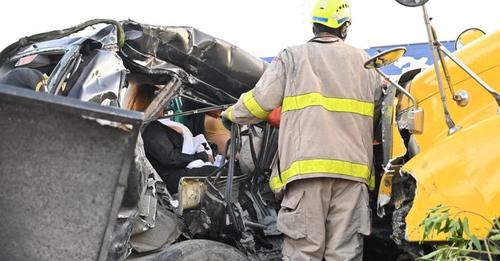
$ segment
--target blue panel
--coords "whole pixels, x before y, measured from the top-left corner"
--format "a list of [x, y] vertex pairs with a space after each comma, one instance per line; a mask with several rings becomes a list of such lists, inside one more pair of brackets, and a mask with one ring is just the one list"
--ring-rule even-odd
[[[366, 50], [369, 55], [372, 56], [376, 54], [378, 50], [383, 51], [397, 47], [403, 47], [407, 49], [406, 54], [395, 63], [393, 65], [382, 68], [383, 72], [389, 75], [399, 75], [403, 72], [409, 69], [420, 68], [428, 66], [433, 65], [433, 61], [432, 54], [430, 47], [428, 43], [416, 43], [418, 44], [397, 45], [389, 46], [373, 47]], [[455, 41], [447, 41], [442, 43], [447, 49], [451, 51], [455, 51]]]
[[[382, 68], [383, 72], [389, 75], [400, 75], [404, 71], [415, 68], [420, 68], [428, 66], [433, 65], [433, 60], [431, 50], [428, 43], [417, 43], [415, 44], [397, 45], [374, 47], [366, 49], [367, 53], [371, 56], [375, 55], [379, 50], [383, 51], [397, 47], [403, 47], [407, 49], [406, 54], [395, 63], [393, 65]], [[455, 41], [445, 41], [441, 43], [451, 52], [455, 51]], [[262, 59], [268, 62], [272, 61], [273, 57], [263, 57]]]

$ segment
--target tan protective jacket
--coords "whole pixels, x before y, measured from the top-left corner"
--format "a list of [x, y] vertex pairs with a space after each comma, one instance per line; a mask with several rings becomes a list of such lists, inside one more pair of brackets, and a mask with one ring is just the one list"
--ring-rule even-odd
[[382, 81], [375, 71], [364, 69], [363, 65], [369, 58], [365, 51], [347, 45], [339, 38], [330, 35], [315, 38], [304, 45], [287, 48], [276, 57], [260, 79], [254, 89], [242, 95], [237, 103], [224, 112], [225, 116], [235, 123], [244, 124], [253, 124], [265, 120], [273, 109], [282, 106], [281, 120], [279, 134], [279, 146], [280, 172], [271, 176], [270, 187], [276, 193], [282, 192], [287, 183], [306, 178], [327, 177], [347, 179], [374, 185], [374, 179], [372, 175], [374, 102], [381, 96]]

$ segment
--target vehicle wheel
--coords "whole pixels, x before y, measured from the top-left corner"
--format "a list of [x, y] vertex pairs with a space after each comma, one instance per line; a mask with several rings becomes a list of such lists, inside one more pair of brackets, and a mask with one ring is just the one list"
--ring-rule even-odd
[[208, 240], [189, 240], [171, 245], [159, 253], [152, 261], [248, 261], [248, 258], [241, 252], [235, 248], [229, 245], [214, 241]]

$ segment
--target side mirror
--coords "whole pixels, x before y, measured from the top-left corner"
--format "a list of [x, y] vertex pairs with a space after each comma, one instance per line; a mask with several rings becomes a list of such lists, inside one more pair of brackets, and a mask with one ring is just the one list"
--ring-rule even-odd
[[480, 29], [476, 28], [469, 28], [461, 33], [458, 37], [455, 43], [455, 50], [459, 50], [460, 49], [466, 45], [479, 38], [486, 34], [485, 32]]
[[391, 64], [396, 61], [406, 53], [406, 48], [396, 48], [385, 51], [378, 54], [366, 61], [364, 65], [365, 69], [374, 69], [385, 79], [398, 89], [400, 92], [409, 97], [413, 104], [412, 108], [409, 109], [407, 116], [407, 129], [413, 133], [422, 133], [424, 124], [424, 111], [420, 108], [417, 105], [416, 99], [404, 88], [382, 72], [380, 68]]
[[395, 0], [400, 4], [409, 7], [415, 7], [424, 5], [429, 0]]
[[403, 56], [406, 52], [406, 48], [395, 48], [380, 53], [371, 58], [367, 61], [365, 62], [364, 67], [367, 69], [371, 69], [380, 68], [384, 67], [393, 63]]
[[419, 108], [411, 108], [408, 113], [408, 128], [411, 133], [421, 133], [423, 132], [424, 124], [424, 113], [423, 109]]

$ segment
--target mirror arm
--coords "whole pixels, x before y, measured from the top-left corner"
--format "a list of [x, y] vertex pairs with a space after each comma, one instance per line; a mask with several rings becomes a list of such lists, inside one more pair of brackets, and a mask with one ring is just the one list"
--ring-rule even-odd
[[[446, 64], [443, 53], [439, 48], [437, 52], [445, 77], [445, 79], [452, 95], [452, 99], [457, 102], [459, 102], [459, 100], [458, 100], [451, 81], [451, 77]], [[434, 41], [441, 47], [442, 46], [440, 42], [438, 41], [437, 34], [433, 26], [431, 26], [432, 33]]]
[[448, 57], [460, 67], [470, 76], [486, 90], [494, 97], [496, 101], [498, 106], [500, 107], [500, 95], [469, 68], [453, 55], [450, 51], [446, 49], [443, 45], [439, 44], [439, 49]]
[[400, 91], [404, 94], [409, 97], [413, 104], [413, 109], [416, 110], [418, 109], [416, 100], [407, 90], [391, 79], [384, 73], [378, 68], [375, 68], [375, 69], [382, 77], [393, 85]]
[[444, 90], [443, 83], [441, 77], [440, 68], [438, 64], [439, 60], [438, 54], [439, 50], [438, 48], [439, 44], [434, 38], [433, 31], [427, 11], [426, 6], [422, 5], [423, 14], [424, 18], [424, 22], [426, 26], [429, 42], [433, 58], [436, 78], [441, 99], [446, 123], [448, 127], [448, 135], [451, 135], [458, 131], [461, 127], [456, 125], [453, 120], [449, 112], [446, 100], [446, 96]]

